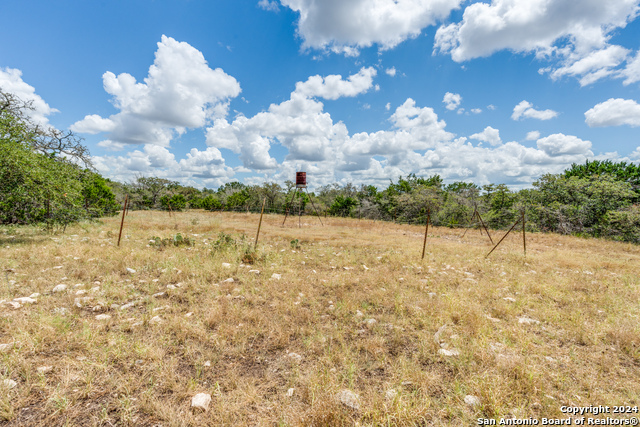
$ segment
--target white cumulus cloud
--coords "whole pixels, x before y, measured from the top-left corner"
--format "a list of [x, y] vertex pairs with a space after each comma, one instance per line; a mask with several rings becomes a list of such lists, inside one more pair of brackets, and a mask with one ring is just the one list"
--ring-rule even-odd
[[623, 28], [637, 16], [640, 2], [636, 0], [492, 0], [488, 2], [477, 2], [466, 7], [461, 21], [442, 26], [436, 31], [434, 51], [450, 54], [454, 61], [460, 62], [479, 57], [485, 57], [504, 49], [524, 53], [535, 53], [539, 59], [553, 59], [558, 64], [542, 69], [557, 78], [562, 75], [570, 75], [578, 77], [584, 86], [613, 73], [613, 69], [626, 58], [627, 50], [619, 46], [610, 46], [608, 42], [616, 29]]
[[628, 61], [625, 69], [620, 71], [619, 77], [624, 78], [623, 84], [627, 85], [638, 82], [640, 81], [640, 50], [636, 53], [635, 57]]
[[590, 150], [592, 145], [590, 141], [585, 141], [575, 136], [558, 133], [539, 139], [537, 143], [538, 148], [550, 156], [569, 155], [592, 155]]
[[537, 110], [533, 108], [533, 104], [525, 100], [524, 100], [515, 106], [511, 118], [514, 120], [519, 120], [522, 118], [532, 118], [542, 120], [548, 120], [555, 117], [559, 114], [554, 111], [549, 109], [545, 110]]
[[297, 83], [295, 91], [300, 94], [306, 97], [320, 97], [325, 99], [334, 100], [343, 97], [352, 97], [368, 91], [372, 87], [373, 79], [376, 76], [377, 72], [373, 67], [363, 68], [356, 74], [349, 76], [347, 80], [344, 80], [341, 75], [331, 75], [324, 77], [317, 75], [309, 77], [307, 81]]
[[495, 129], [488, 125], [481, 133], [477, 133], [470, 136], [471, 139], [475, 139], [480, 141], [487, 142], [493, 146], [501, 145], [502, 141], [499, 135], [499, 130]]
[[448, 92], [444, 95], [443, 102], [445, 104], [445, 108], [452, 111], [457, 109], [460, 104], [462, 100], [462, 99], [461, 95]]
[[39, 95], [35, 93], [35, 88], [22, 80], [22, 70], [10, 68], [6, 68], [0, 68], [0, 89], [7, 93], [11, 93], [22, 101], [31, 104], [32, 109], [26, 113], [34, 123], [43, 126], [49, 126], [48, 120], [48, 116], [59, 111], [47, 104]]
[[633, 100], [619, 98], [615, 99], [611, 98], [604, 102], [597, 104], [592, 108], [585, 112], [586, 123], [590, 127], [596, 127], [615, 126], [628, 125], [634, 127], [640, 126], [640, 104]]
[[304, 48], [327, 49], [348, 55], [357, 55], [359, 49], [377, 44], [383, 49], [393, 48], [406, 39], [417, 37], [425, 27], [433, 25], [439, 20], [446, 18], [452, 10], [458, 8], [463, 0], [348, 0], [280, 0], [281, 4], [299, 13], [297, 32], [302, 39]]
[[531, 141], [537, 140], [539, 139], [541, 134], [540, 133], [539, 131], [529, 131], [526, 136], [526, 140]]
[[155, 60], [143, 82], [137, 82], [131, 74], [123, 73], [117, 76], [107, 71], [103, 76], [104, 90], [113, 97], [112, 102], [119, 112], [107, 118], [103, 118], [97, 115], [89, 115], [71, 126], [75, 131], [91, 133], [108, 132], [108, 139], [115, 144], [153, 144], [161, 146], [169, 146], [172, 139], [188, 129], [203, 127], [209, 120], [226, 115], [229, 99], [237, 96], [241, 90], [237, 80], [220, 69], [211, 69], [201, 52], [188, 44], [163, 35], [155, 55]]

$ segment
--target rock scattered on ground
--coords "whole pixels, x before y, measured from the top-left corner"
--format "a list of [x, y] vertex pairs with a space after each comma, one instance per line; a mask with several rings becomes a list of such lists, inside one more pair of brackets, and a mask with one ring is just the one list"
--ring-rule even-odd
[[449, 357], [452, 357], [459, 356], [459, 350], [455, 349], [448, 349], [442, 348], [438, 350], [438, 354]]
[[131, 274], [135, 274], [136, 272], [136, 270], [132, 268], [127, 267], [126, 270], [127, 272]]
[[50, 372], [54, 369], [53, 368], [52, 366], [41, 366], [36, 369], [38, 373], [43, 374], [45, 374]]
[[296, 353], [292, 352], [290, 353], [289, 353], [285, 356], [287, 357], [294, 361], [299, 363], [302, 359], [302, 356]]
[[193, 408], [200, 409], [206, 411], [208, 410], [211, 400], [211, 395], [206, 393], [199, 393], [192, 397], [191, 406]]
[[111, 319], [111, 315], [105, 314], [95, 315], [96, 320], [107, 320]]
[[67, 289], [67, 285], [65, 284], [59, 284], [53, 288], [52, 291], [52, 292], [57, 293], [65, 291]]
[[540, 322], [540, 321], [533, 319], [529, 318], [525, 316], [526, 317], [522, 317], [518, 318], [518, 323], [521, 324], [529, 325], [534, 324], [539, 324]]
[[283, 277], [282, 276], [281, 274], [273, 273], [271, 277], [272, 279], [279, 280]]
[[292, 397], [294, 395], [295, 389], [296, 388], [289, 388], [287, 391], [286, 396], [288, 397]]
[[480, 405], [481, 403], [480, 398], [476, 396], [472, 395], [466, 395], [464, 398], [464, 402], [468, 405], [472, 407], [475, 407]]
[[348, 407], [355, 410], [360, 410], [360, 399], [359, 395], [347, 389], [344, 389], [337, 394], [337, 398], [339, 402]]

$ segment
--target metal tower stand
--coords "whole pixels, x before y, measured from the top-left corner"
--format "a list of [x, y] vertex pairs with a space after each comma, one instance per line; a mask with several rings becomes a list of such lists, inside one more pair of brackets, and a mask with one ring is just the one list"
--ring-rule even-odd
[[[304, 187], [299, 187], [297, 186], [295, 191], [294, 192], [290, 201], [287, 205], [285, 213], [285, 218], [284, 218], [282, 226], [284, 226], [294, 199], [300, 190], [301, 193], [303, 188], [307, 193], [309, 196], [308, 190]], [[319, 214], [311, 197], [310, 195], [309, 198], [316, 214], [322, 226], [323, 226], [323, 224], [320, 218]]]

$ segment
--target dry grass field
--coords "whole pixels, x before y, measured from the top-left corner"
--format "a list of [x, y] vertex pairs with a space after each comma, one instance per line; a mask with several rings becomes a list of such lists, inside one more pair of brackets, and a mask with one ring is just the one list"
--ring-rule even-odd
[[[259, 215], [191, 211], [171, 216], [162, 212], [132, 212], [127, 216], [121, 246], [116, 247], [120, 217], [71, 227], [65, 234], [49, 235], [32, 228], [0, 228], [0, 424], [12, 426], [146, 426], [267, 425], [271, 426], [326, 425], [401, 425], [448, 426], [477, 425], [477, 418], [566, 418], [560, 406], [640, 405], [640, 248], [629, 244], [544, 234], [528, 234], [526, 259], [522, 251], [521, 233], [511, 234], [489, 258], [490, 242], [476, 231], [430, 228], [426, 258], [421, 261], [423, 227], [328, 217], [322, 227], [316, 217], [290, 218], [282, 228], [282, 216], [265, 216], [256, 253], [252, 251]], [[207, 410], [192, 408], [192, 398], [200, 392], [212, 396]], [[194, 245], [150, 244], [154, 236], [172, 242], [178, 232]], [[494, 241], [504, 234], [494, 230]]]

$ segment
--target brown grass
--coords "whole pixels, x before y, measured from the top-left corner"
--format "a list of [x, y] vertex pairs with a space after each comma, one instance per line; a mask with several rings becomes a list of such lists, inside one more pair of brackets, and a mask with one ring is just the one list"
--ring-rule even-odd
[[[161, 212], [132, 212], [127, 216], [121, 247], [116, 247], [119, 217], [74, 227], [67, 234], [50, 236], [31, 228], [0, 228], [0, 302], [0, 344], [13, 343], [12, 348], [0, 354], [0, 420], [10, 426], [74, 425], [198, 426], [203, 425], [472, 425], [477, 418], [524, 417], [563, 417], [560, 405], [637, 405], [640, 399], [639, 248], [628, 244], [553, 235], [530, 234], [524, 259], [520, 233], [511, 236], [486, 260], [491, 244], [480, 233], [440, 228], [430, 229], [426, 260], [420, 261], [424, 228], [361, 220], [326, 218], [324, 228], [315, 217], [292, 218], [281, 228], [283, 216], [265, 216], [257, 252], [252, 249], [259, 216], [247, 214], [216, 214], [192, 211], [171, 217]], [[177, 232], [195, 241], [195, 246], [148, 246], [151, 237], [172, 238]], [[207, 413], [190, 409], [191, 396], [201, 392], [212, 394], [212, 402]], [[350, 409], [335, 398], [345, 388], [360, 395], [360, 410]], [[13, 309], [6, 301], [40, 292], [36, 303]], [[236, 241], [214, 249], [222, 231]], [[481, 404], [473, 408], [463, 402], [466, 395], [479, 396]], [[438, 354], [439, 348], [459, 350], [458, 357]], [[6, 378], [18, 383], [11, 390], [1, 384]], [[51, 292], [60, 283], [69, 285], [65, 292]], [[519, 324], [523, 316], [541, 323]], [[95, 319], [100, 313], [112, 316], [106, 320]], [[132, 302], [136, 305], [123, 310], [117, 307]], [[438, 341], [433, 337], [444, 324]], [[386, 397], [392, 388], [396, 397]]]

